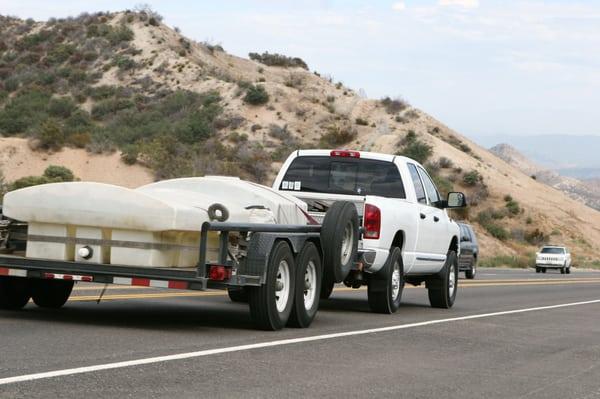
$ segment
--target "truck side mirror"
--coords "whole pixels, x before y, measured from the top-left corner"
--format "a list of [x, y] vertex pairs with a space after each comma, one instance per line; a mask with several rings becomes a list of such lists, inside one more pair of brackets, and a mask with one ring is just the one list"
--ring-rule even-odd
[[448, 194], [446, 204], [446, 208], [461, 208], [466, 206], [466, 198], [464, 194], [460, 192], [451, 192], [449, 193]]
[[464, 242], [469, 241], [469, 238], [466, 236], [462, 236], [461, 238], [461, 242]]

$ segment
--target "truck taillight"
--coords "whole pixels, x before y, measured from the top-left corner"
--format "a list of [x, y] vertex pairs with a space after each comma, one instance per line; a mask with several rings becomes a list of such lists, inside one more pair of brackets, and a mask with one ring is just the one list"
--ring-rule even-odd
[[381, 212], [379, 208], [375, 206], [370, 204], [366, 204], [364, 211], [364, 239], [380, 239], [381, 221]]
[[359, 151], [339, 150], [333, 150], [329, 153], [331, 157], [343, 157], [356, 158], [360, 158], [360, 153]]

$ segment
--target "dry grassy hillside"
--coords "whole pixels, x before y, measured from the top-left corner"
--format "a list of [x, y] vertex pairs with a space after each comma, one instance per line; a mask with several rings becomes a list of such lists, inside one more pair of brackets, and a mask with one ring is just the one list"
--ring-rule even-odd
[[[578, 265], [593, 265], [600, 257], [600, 213], [533, 179], [404, 101], [398, 99], [368, 100], [342, 84], [310, 71], [301, 60], [271, 54], [253, 55], [251, 60], [227, 54], [221, 47], [188, 39], [160, 22], [160, 17], [148, 11], [85, 15], [73, 19], [55, 20], [44, 23], [3, 18], [0, 47], [0, 99], [3, 109], [0, 113], [0, 133], [29, 137], [42, 152], [58, 146], [77, 147], [100, 153], [116, 147], [122, 150], [127, 163], [140, 162], [153, 169], [158, 178], [209, 173], [234, 174], [268, 184], [280, 163], [295, 148], [338, 147], [406, 154], [424, 162], [443, 192], [455, 189], [468, 192], [472, 206], [455, 217], [471, 220], [480, 235], [483, 255], [489, 264], [526, 265], [537, 246], [548, 241], [564, 243], [572, 247]], [[15, 125], [10, 118], [20, 109], [31, 113], [30, 118]], [[24, 102], [35, 101], [45, 113], [33, 112]], [[4, 165], [5, 174], [15, 173], [16, 164]], [[73, 166], [76, 175], [84, 177], [77, 166]]]

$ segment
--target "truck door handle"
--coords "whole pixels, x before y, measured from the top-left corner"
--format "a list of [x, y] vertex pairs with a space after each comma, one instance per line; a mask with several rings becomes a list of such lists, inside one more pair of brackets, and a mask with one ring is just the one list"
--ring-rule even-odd
[[420, 218], [422, 219], [426, 219], [426, 215], [424, 213], [420, 213]]
[[434, 218], [434, 222], [439, 222], [439, 218], [436, 216], [434, 216], [433, 220]]

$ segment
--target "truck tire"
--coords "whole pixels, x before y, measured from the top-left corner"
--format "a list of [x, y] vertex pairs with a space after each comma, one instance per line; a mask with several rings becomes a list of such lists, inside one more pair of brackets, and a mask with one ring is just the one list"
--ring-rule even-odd
[[334, 203], [328, 210], [323, 221], [320, 237], [324, 255], [323, 261], [325, 278], [328, 282], [332, 281], [336, 283], [342, 282], [348, 275], [355, 261], [358, 248], [359, 231], [358, 218], [356, 207], [353, 203], [345, 201], [339, 201]]
[[456, 252], [450, 249], [447, 254], [446, 262], [441, 272], [437, 275], [427, 280], [426, 285], [428, 292], [429, 301], [431, 306], [437, 308], [449, 308], [453, 306], [456, 297], [458, 277], [458, 268]]
[[368, 283], [368, 302], [372, 311], [376, 313], [390, 314], [396, 312], [400, 305], [404, 282], [402, 255], [400, 248], [394, 247], [390, 252], [386, 263], [383, 269], [378, 273], [373, 275]]
[[546, 268], [545, 267], [541, 267], [541, 271], [542, 273], [546, 273]]
[[291, 313], [294, 300], [294, 280], [295, 266], [293, 254], [287, 242], [283, 241], [279, 241], [274, 244], [270, 254], [267, 267], [265, 283], [259, 287], [248, 287], [248, 300], [252, 319], [257, 327], [264, 330], [278, 330], [284, 327], [288, 320]]
[[294, 302], [289, 320], [288, 325], [292, 327], [303, 328], [309, 327], [316, 315], [318, 311], [322, 279], [322, 273], [321, 256], [320, 252], [315, 244], [307, 241], [296, 258], [296, 272]]
[[535, 269], [536, 273], [540, 273], [541, 272], [541, 268], [538, 266], [536, 266]]
[[9, 310], [17, 310], [23, 308], [28, 302], [31, 297], [31, 293], [30, 280], [25, 278], [6, 276], [0, 276], [0, 309]]
[[474, 279], [476, 275], [476, 272], [477, 258], [474, 258], [471, 267], [471, 269], [465, 271], [465, 277], [468, 279]]
[[566, 274], [570, 274], [571, 272], [571, 267], [570, 266], [566, 268]]
[[564, 267], [560, 268], [560, 272], [561, 274], [565, 274], [566, 273], [566, 269], [567, 268]]
[[331, 279], [326, 280], [324, 274], [320, 292], [320, 299], [329, 299], [333, 291], [334, 287], [335, 284], [333, 280]]
[[239, 287], [241, 288], [229, 288], [227, 289], [228, 295], [230, 299], [232, 302], [241, 303], [248, 303], [248, 294], [245, 288], [243, 287]]
[[33, 301], [38, 307], [56, 309], [61, 308], [67, 301], [72, 291], [74, 283], [73, 281], [61, 280], [51, 280], [35, 279], [31, 281], [31, 293]]

